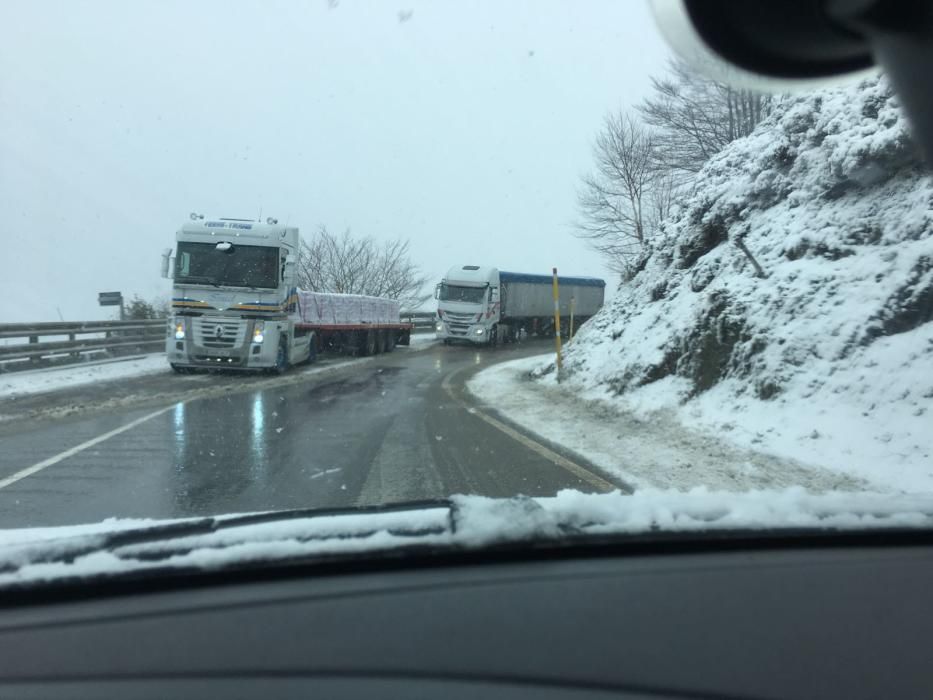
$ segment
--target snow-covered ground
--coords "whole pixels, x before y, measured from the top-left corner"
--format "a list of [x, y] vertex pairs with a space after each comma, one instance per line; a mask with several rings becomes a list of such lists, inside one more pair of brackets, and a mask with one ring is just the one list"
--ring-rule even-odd
[[552, 356], [544, 355], [498, 364], [477, 374], [467, 382], [467, 388], [482, 405], [495, 410], [513, 422], [551, 442], [573, 451], [610, 474], [638, 489], [653, 488], [686, 490], [701, 487], [717, 490], [742, 491], [800, 486], [814, 492], [886, 489], [886, 483], [871, 484], [846, 472], [804, 463], [780, 454], [769, 454], [730, 442], [730, 436], [690, 429], [684, 425], [680, 414], [673, 410], [632, 410], [626, 405], [595, 393], [587, 397], [558, 385], [552, 375], [537, 381], [531, 380], [530, 373], [548, 363]]
[[37, 370], [24, 371], [0, 375], [0, 398], [10, 398], [23, 395], [43, 393], [96, 383], [151, 375], [172, 373], [163, 353], [159, 353], [136, 359], [84, 365], [80, 364]]

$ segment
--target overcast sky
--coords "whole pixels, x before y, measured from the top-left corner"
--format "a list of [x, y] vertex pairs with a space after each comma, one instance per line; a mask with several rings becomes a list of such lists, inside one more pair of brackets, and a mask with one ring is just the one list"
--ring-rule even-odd
[[158, 276], [160, 254], [191, 211], [231, 217], [277, 216], [309, 234], [319, 225], [382, 237], [410, 237], [416, 262], [435, 280], [454, 264], [487, 264], [518, 271], [546, 272], [555, 264], [564, 273], [609, 276], [598, 257], [571, 235], [578, 179], [591, 165], [591, 142], [605, 112], [636, 103], [648, 91], [649, 75], [661, 72], [668, 53], [645, 5], [639, 2], [452, 1], [224, 2], [20, 2], [0, 3], [0, 227], [3, 244], [0, 322], [107, 318], [114, 311], [96, 307], [96, 292], [117, 290], [146, 297], [168, 296], [171, 284]]

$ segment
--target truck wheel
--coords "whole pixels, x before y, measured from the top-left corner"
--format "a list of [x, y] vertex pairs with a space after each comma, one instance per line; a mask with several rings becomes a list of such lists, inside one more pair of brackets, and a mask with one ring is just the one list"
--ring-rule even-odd
[[180, 374], [190, 374], [190, 369], [186, 367], [183, 367], [173, 363], [170, 363], [171, 368], [175, 373]]
[[372, 330], [367, 330], [362, 336], [359, 348], [359, 354], [362, 356], [370, 356], [374, 354], [376, 345], [375, 332]]
[[309, 353], [305, 364], [311, 364], [315, 362], [317, 358], [317, 338], [316, 334], [312, 334], [309, 344]]
[[499, 346], [499, 332], [498, 325], [494, 324], [491, 328], [489, 332], [488, 341], [489, 346], [494, 348]]
[[280, 340], [277, 352], [275, 365], [273, 369], [273, 372], [280, 375], [285, 373], [288, 368], [288, 352], [287, 339], [283, 337]]

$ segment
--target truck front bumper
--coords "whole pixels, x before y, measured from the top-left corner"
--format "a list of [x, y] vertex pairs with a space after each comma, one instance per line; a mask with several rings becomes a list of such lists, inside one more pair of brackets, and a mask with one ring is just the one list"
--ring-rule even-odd
[[455, 341], [468, 342], [474, 344], [484, 344], [488, 343], [489, 335], [489, 329], [482, 325], [478, 324], [471, 325], [465, 329], [452, 329], [445, 323], [436, 325], [435, 334], [437, 339], [449, 341]]
[[[280, 330], [273, 324], [266, 322], [261, 342], [254, 342], [255, 319], [203, 317], [176, 317], [170, 325], [166, 345], [166, 354], [170, 364], [177, 367], [252, 371], [274, 367], [276, 363]], [[183, 330], [179, 334], [179, 324]]]

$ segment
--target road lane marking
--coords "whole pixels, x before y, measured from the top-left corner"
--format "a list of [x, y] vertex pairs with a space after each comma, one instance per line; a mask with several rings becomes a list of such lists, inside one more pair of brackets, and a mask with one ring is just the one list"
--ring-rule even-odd
[[133, 428], [174, 408], [178, 404], [173, 404], [143, 416], [115, 429], [80, 444], [31, 466], [23, 469], [6, 478], [0, 480], [0, 489], [4, 488], [41, 471], [46, 468], [75, 455], [110, 438]]
[[556, 452], [475, 407], [469, 406], [464, 400], [457, 396], [451, 384], [451, 377], [463, 370], [458, 370], [445, 376], [442, 382], [442, 386], [446, 393], [458, 404], [469, 412], [546, 459], [568, 471], [578, 478], [604, 492], [617, 491], [619, 487], [582, 466], [568, 459]]

